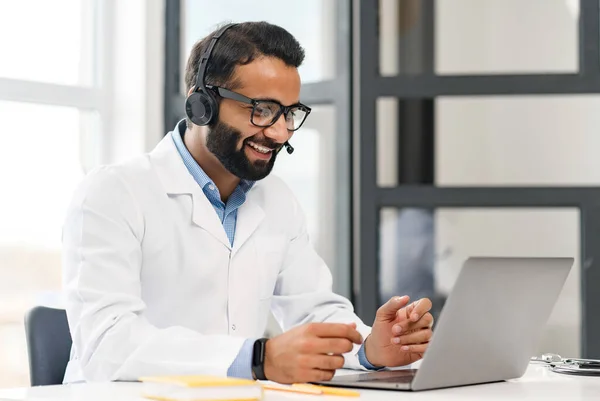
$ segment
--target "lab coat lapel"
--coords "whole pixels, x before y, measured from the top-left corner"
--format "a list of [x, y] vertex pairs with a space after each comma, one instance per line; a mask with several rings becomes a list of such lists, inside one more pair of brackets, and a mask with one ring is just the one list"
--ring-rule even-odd
[[234, 241], [233, 253], [235, 254], [251, 236], [263, 220], [265, 216], [264, 210], [254, 200], [247, 198], [243, 205], [238, 210], [237, 220]]
[[228, 248], [232, 248], [222, 223], [219, 218], [213, 206], [197, 184], [199, 190], [192, 193], [193, 201], [193, 214], [192, 219], [195, 224], [201, 227], [210, 233]]
[[190, 218], [194, 223], [208, 232], [228, 248], [230, 248], [230, 244], [222, 224], [214, 208], [198, 184], [191, 175], [183, 162], [170, 134], [164, 137], [163, 139], [151, 153], [150, 158], [154, 168], [167, 194], [171, 196], [191, 196], [193, 205]]

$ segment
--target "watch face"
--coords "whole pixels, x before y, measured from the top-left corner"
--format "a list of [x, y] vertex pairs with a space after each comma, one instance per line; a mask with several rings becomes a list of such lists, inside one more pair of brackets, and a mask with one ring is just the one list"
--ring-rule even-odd
[[259, 364], [262, 358], [261, 357], [261, 344], [259, 340], [256, 340], [253, 347], [253, 356], [252, 354], [253, 365], [255, 365]]

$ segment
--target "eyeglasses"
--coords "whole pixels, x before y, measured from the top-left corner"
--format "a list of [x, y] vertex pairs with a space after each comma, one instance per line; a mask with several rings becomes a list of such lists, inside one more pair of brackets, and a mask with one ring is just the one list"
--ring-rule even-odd
[[284, 115], [288, 131], [297, 131], [302, 125], [311, 111], [311, 108], [300, 103], [288, 106], [284, 106], [280, 103], [274, 100], [263, 100], [253, 99], [227, 89], [221, 87], [211, 86], [207, 86], [207, 88], [215, 90], [221, 97], [252, 105], [252, 111], [250, 120], [253, 125], [260, 127], [270, 127], [279, 119], [282, 114]]

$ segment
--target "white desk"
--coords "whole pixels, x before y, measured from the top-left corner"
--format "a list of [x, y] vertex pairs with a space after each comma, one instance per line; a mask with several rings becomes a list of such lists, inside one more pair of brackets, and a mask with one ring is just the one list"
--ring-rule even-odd
[[[554, 373], [539, 365], [531, 365], [526, 373], [522, 378], [506, 382], [418, 392], [408, 392], [361, 390], [361, 396], [358, 400], [372, 401], [399, 400], [442, 400], [446, 401], [461, 400], [516, 400], [521, 399], [550, 401], [554, 400], [567, 401], [590, 400], [600, 400], [600, 377], [582, 377]], [[78, 401], [127, 401], [132, 400], [141, 401], [139, 383], [107, 383], [105, 384], [82, 384], [0, 390], [0, 400], [57, 401], [61, 400]], [[291, 394], [280, 392], [266, 391], [265, 401], [303, 400], [326, 401], [357, 400], [356, 398]]]

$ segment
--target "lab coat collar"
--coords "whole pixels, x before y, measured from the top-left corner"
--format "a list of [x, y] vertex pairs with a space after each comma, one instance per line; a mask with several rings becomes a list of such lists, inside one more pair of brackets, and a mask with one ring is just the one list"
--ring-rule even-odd
[[258, 184], [253, 187], [247, 194], [246, 200], [238, 210], [236, 229], [234, 240], [234, 246], [232, 247], [222, 224], [213, 206], [187, 169], [173, 141], [172, 134], [168, 133], [150, 154], [150, 160], [167, 195], [192, 195], [193, 209], [191, 219], [193, 223], [203, 228], [234, 253], [247, 241], [258, 227], [264, 218], [265, 214], [261, 206], [253, 199], [252, 195]]
[[177, 195], [184, 194], [193, 194], [198, 191], [203, 192], [187, 169], [177, 150], [170, 132], [160, 142], [150, 154], [150, 160], [158, 175], [160, 181], [167, 194]]

